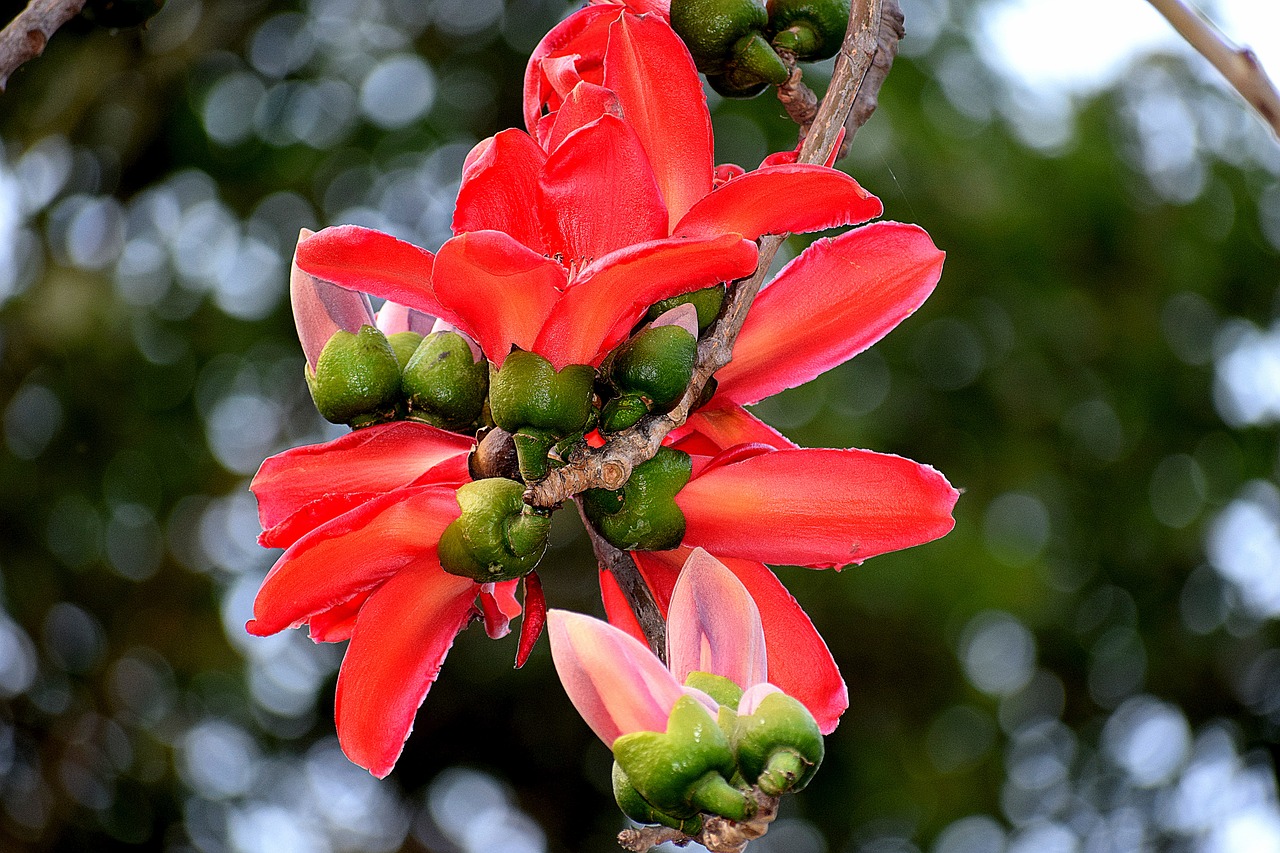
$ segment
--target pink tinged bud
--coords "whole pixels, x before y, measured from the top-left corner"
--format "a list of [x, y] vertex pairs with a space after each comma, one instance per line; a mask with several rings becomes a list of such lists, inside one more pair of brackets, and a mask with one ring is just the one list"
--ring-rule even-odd
[[764, 634], [758, 608], [748, 591], [730, 570], [703, 549], [695, 548], [687, 559], [674, 588], [668, 610], [668, 660], [674, 677], [683, 682], [690, 672], [699, 671], [726, 677], [745, 689], [767, 681], [767, 659]]
[[470, 336], [463, 332], [453, 325], [441, 318], [436, 318], [430, 330], [432, 333], [445, 331], [457, 333], [467, 344], [471, 351], [474, 363], [479, 363], [483, 358], [483, 352], [479, 346]]
[[621, 735], [641, 731], [664, 732], [674, 704], [684, 693], [679, 683], [648, 648], [624, 632], [600, 620], [563, 610], [552, 609], [547, 612], [547, 625], [554, 665], [568, 696], [589, 727], [610, 747]]
[[[374, 325], [374, 316], [368, 296], [314, 277], [301, 270], [295, 260], [291, 268], [290, 285], [290, 297], [298, 336], [309, 366], [313, 371], [325, 345], [337, 331], [358, 332], [363, 325]], [[298, 236], [300, 244], [315, 233], [303, 228]]]
[[755, 713], [764, 699], [770, 695], [784, 692], [779, 688], [769, 683], [759, 683], [746, 690], [739, 702], [737, 712], [738, 716], [748, 716]]
[[696, 339], [699, 333], [696, 307], [689, 302], [675, 307], [661, 314], [649, 324], [650, 328], [672, 325], [681, 327]]
[[691, 697], [703, 705], [710, 715], [714, 718], [717, 716], [720, 705], [709, 694], [700, 689], [686, 685], [681, 688], [684, 695]]
[[431, 331], [434, 318], [429, 315], [398, 303], [387, 301], [377, 313], [376, 322], [377, 328], [386, 336], [408, 331], [424, 336]]

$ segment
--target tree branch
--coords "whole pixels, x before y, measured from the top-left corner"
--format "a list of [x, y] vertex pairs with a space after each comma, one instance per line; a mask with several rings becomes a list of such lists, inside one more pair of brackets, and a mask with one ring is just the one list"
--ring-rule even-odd
[[599, 567], [612, 573], [625, 597], [645, 636], [651, 651], [666, 664], [666, 648], [665, 621], [652, 593], [630, 554], [614, 547], [597, 532], [583, 511], [580, 501], [575, 501], [591, 542]]
[[860, 86], [853, 106], [845, 123], [846, 132], [838, 159], [845, 155], [857, 130], [867, 122], [878, 107], [878, 94], [891, 69], [898, 52], [899, 41], [905, 36], [905, 19], [898, 0], [883, 0], [876, 53], [870, 69], [866, 73]]
[[0, 92], [5, 90], [9, 77], [24, 63], [41, 55], [48, 41], [61, 26], [80, 12], [86, 0], [30, 0], [26, 8], [15, 17], [0, 33]]
[[1164, 17], [1182, 37], [1214, 66], [1269, 126], [1274, 134], [1280, 139], [1280, 94], [1251, 49], [1234, 47], [1224, 35], [1181, 0], [1149, 0], [1150, 4]]
[[[571, 455], [565, 466], [552, 470], [547, 477], [528, 486], [524, 500], [534, 506], [551, 508], [590, 488], [618, 489], [627, 482], [635, 465], [652, 458], [669, 432], [683, 424], [702, 397], [704, 389], [715, 372], [730, 361], [735, 340], [785, 235], [767, 235], [760, 240], [757, 270], [752, 277], [732, 284], [730, 296], [720, 318], [699, 342], [697, 360], [692, 382], [676, 406], [669, 413], [647, 417], [613, 437], [601, 448], [584, 448]], [[798, 156], [799, 163], [825, 163], [829, 158], [852, 107], [860, 85], [873, 63], [884, 0], [856, 0], [829, 89]]]

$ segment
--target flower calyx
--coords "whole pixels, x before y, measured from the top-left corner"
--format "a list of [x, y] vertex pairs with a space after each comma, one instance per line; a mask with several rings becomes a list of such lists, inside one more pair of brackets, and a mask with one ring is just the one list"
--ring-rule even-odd
[[551, 522], [550, 513], [528, 506], [523, 500], [524, 487], [514, 480], [491, 478], [471, 482], [460, 487], [456, 494], [462, 514], [446, 528], [439, 542], [439, 558], [444, 571], [483, 583], [513, 580], [523, 576], [535, 568], [546, 550]]
[[[488, 363], [482, 358], [476, 361], [469, 343], [461, 334], [453, 331], [437, 331], [422, 337], [403, 367], [402, 385], [408, 408], [408, 417], [446, 430], [461, 431], [474, 426], [481, 417], [488, 389], [489, 378]], [[414, 335], [414, 332], [404, 332], [399, 335]]]
[[727, 291], [725, 284], [718, 284], [708, 287], [664, 299], [651, 306], [646, 315], [646, 321], [653, 321], [674, 309], [686, 304], [693, 305], [696, 311], [698, 333], [702, 335], [718, 319], [726, 299]]
[[758, 0], [673, 0], [670, 11], [672, 27], [687, 45], [699, 71], [711, 78], [734, 76], [737, 91], [745, 92], [750, 85], [759, 87], [756, 93], [769, 84], [782, 85], [790, 77], [788, 68], [766, 39], [765, 34], [769, 21], [767, 10]]
[[516, 349], [508, 355], [501, 367], [491, 366], [489, 384], [490, 411], [495, 424], [512, 435], [518, 456], [521, 476], [528, 483], [545, 477], [551, 467], [547, 455], [555, 445], [568, 438], [579, 436], [589, 428], [593, 413], [594, 368], [586, 365], [568, 365], [558, 372], [542, 355]]
[[767, 795], [774, 796], [802, 790], [817, 771], [824, 756], [824, 741], [814, 718], [801, 702], [783, 692], [773, 689], [757, 705], [748, 696], [746, 704], [756, 705], [749, 713], [741, 713], [749, 709], [740, 705], [731, 740], [741, 776], [747, 783], [755, 785]]
[[582, 505], [589, 521], [608, 542], [623, 550], [665, 550], [676, 547], [684, 537], [686, 522], [683, 514], [673, 498], [689, 481], [692, 471], [692, 459], [687, 453], [663, 446], [653, 458], [636, 466], [626, 484], [620, 490], [590, 489], [582, 493]]
[[843, 41], [850, 14], [850, 0], [768, 0], [768, 34], [775, 49], [788, 51], [803, 61], [819, 61], [835, 55]]
[[697, 356], [697, 337], [679, 325], [662, 325], [643, 329], [614, 351], [605, 368], [609, 381], [617, 395], [606, 403], [601, 411], [600, 430], [605, 433], [620, 431], [633, 425], [647, 414], [668, 411], [683, 395], [692, 378]]
[[386, 421], [394, 417], [399, 400], [401, 381], [399, 364], [395, 352], [385, 336], [372, 325], [363, 325], [354, 333], [343, 330], [336, 331], [325, 344], [313, 369], [308, 364], [305, 368], [306, 380], [314, 402], [321, 415], [331, 422], [358, 427]]
[[653, 809], [665, 817], [680, 821], [690, 820], [700, 812], [718, 815], [734, 821], [745, 821], [755, 813], [756, 799], [729, 783], [735, 771], [734, 754], [724, 733], [701, 702], [690, 696], [683, 696], [673, 706], [665, 732], [640, 731], [621, 736], [612, 744], [615, 761], [636, 793]]

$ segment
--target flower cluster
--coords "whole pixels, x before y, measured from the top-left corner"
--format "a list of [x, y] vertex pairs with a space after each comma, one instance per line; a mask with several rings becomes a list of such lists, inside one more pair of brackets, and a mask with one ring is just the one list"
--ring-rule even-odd
[[[337, 683], [336, 718], [340, 742], [350, 759], [381, 777], [390, 772], [454, 637], [476, 617], [498, 638], [524, 609], [518, 660], [522, 661], [541, 630], [546, 612], [534, 570], [545, 551], [550, 511], [526, 505], [523, 492], [573, 451], [669, 407], [687, 391], [699, 340], [711, 334], [727, 285], [755, 272], [760, 237], [860, 224], [881, 214], [880, 202], [841, 171], [777, 155], [755, 170], [714, 164], [710, 117], [693, 60], [661, 11], [595, 4], [553, 28], [534, 53], [525, 76], [526, 131], [506, 130], [479, 144], [466, 159], [450, 238], [434, 254], [376, 231], [347, 225], [300, 235], [290, 291], [313, 396], [325, 417], [357, 428], [335, 442], [287, 451], [266, 461], [253, 481], [266, 546], [285, 549], [258, 592], [249, 632], [267, 634], [306, 623], [316, 641], [350, 640]], [[821, 637], [765, 563], [835, 568], [937, 538], [950, 530], [957, 493], [937, 471], [900, 457], [853, 449], [801, 449], [743, 407], [813, 378], [868, 347], [921, 305], [938, 280], [944, 256], [916, 226], [880, 221], [816, 242], [778, 273], [755, 300], [711, 395], [619, 491], [591, 490], [580, 496], [585, 514], [602, 536], [632, 555], [664, 614], [672, 605], [677, 576], [695, 547], [714, 554], [753, 600], [769, 657], [768, 683], [804, 705], [820, 732], [831, 732], [848, 703], [845, 685]], [[621, 630], [642, 636], [614, 578], [601, 570], [605, 612]], [[368, 295], [387, 300], [375, 316]], [[489, 453], [475, 453], [479, 433]]]

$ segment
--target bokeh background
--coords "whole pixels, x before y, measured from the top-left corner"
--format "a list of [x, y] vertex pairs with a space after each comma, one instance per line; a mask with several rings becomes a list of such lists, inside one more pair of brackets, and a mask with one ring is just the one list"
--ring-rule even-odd
[[[1280, 850], [1275, 768], [1280, 732], [1280, 501], [1276, 439], [1280, 412], [1280, 145], [1139, 0], [1091, 11], [1045, 0], [903, 0], [909, 33], [874, 115], [842, 165], [885, 201], [887, 217], [922, 224], [949, 254], [937, 294], [879, 345], [821, 379], [758, 406], [758, 413], [801, 443], [894, 451], [934, 465], [965, 491], [947, 539], [839, 573], [780, 569], [827, 639], [849, 683], [852, 702], [817, 778], [752, 851], [783, 853], [1267, 853]], [[299, 227], [358, 222], [435, 249], [446, 237], [462, 161], [477, 140], [520, 121], [520, 80], [530, 48], [570, 8], [561, 0], [171, 0], [147, 28], [112, 32], [78, 21], [64, 28], [0, 101], [0, 849], [257, 853], [610, 851], [622, 822], [607, 793], [609, 758], [562, 697], [543, 641], [524, 670], [513, 671], [514, 637], [493, 643], [474, 627], [459, 638], [394, 774], [381, 783], [344, 760], [333, 736], [332, 693], [341, 647], [312, 645], [300, 631], [258, 640], [242, 632], [254, 591], [276, 554], [262, 550], [248, 480], [266, 454], [337, 435], [310, 407], [286, 299], [287, 262]], [[719, 159], [751, 166], [795, 140], [775, 101], [711, 99]], [[599, 612], [595, 573], [581, 529], [561, 524], [542, 573], [553, 605]], [[1277, 33], [1224, 2], [1211, 7], [1246, 42]]]

